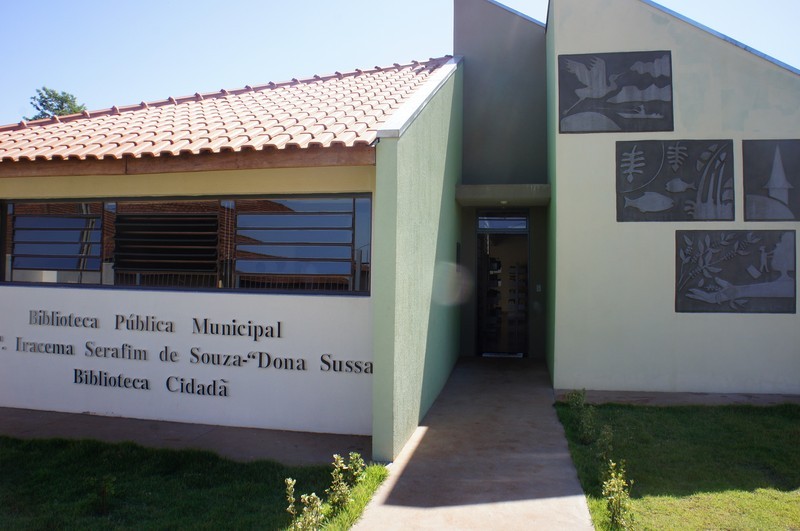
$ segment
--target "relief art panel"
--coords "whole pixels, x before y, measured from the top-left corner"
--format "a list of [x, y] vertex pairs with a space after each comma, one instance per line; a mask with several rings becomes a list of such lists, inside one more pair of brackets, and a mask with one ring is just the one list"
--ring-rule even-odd
[[734, 194], [733, 145], [732, 140], [671, 140], [661, 141], [616, 142], [616, 153], [617, 221], [689, 221], [722, 220], [729, 221], [734, 219]]
[[743, 166], [745, 197], [745, 220], [750, 221], [800, 221], [800, 140], [744, 140], [743, 145]]
[[676, 231], [676, 266], [675, 303], [677, 312], [778, 313], [796, 313], [796, 231], [765, 230], [745, 231], [701, 231]]
[[559, 81], [559, 121], [561, 133], [621, 132], [673, 131], [671, 52], [667, 51], [649, 51], [566, 55], [560, 55], [558, 59]]

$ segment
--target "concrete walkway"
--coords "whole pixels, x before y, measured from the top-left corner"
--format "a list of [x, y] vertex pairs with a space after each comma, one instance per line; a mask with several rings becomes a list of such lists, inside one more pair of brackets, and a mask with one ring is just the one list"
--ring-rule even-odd
[[371, 502], [355, 530], [463, 529], [566, 529], [571, 530], [592, 529], [588, 508], [569, 454], [564, 434], [553, 407], [553, 393], [545, 368], [523, 359], [461, 359], [441, 395], [391, 467], [390, 477]]

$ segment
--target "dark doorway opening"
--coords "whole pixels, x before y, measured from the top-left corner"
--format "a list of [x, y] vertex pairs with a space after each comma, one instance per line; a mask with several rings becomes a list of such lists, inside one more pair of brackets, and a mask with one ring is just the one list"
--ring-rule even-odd
[[478, 355], [489, 357], [526, 357], [528, 353], [529, 337], [528, 306], [529, 298], [528, 293], [529, 266], [528, 219], [525, 214], [496, 214], [488, 213], [478, 217], [478, 228], [477, 307], [478, 311], [477, 328]]

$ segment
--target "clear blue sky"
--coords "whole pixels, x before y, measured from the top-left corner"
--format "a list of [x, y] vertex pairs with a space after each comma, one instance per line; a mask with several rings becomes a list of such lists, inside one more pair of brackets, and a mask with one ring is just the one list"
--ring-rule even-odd
[[[3, 51], [2, 67], [0, 124], [12, 123], [35, 113], [28, 100], [42, 85], [74, 94], [91, 110], [248, 85], [375, 66], [452, 54], [452, 0], [1, 0], [0, 5], [0, 47]], [[797, 35], [800, 18], [800, 0], [661, 0], [662, 5], [794, 67], [800, 67], [800, 40]], [[547, 12], [547, 0], [509, 0], [501, 3], [543, 22]]]

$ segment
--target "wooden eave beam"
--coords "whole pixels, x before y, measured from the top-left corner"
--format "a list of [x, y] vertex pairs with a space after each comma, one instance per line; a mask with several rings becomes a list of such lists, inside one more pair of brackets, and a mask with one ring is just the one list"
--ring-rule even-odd
[[23, 177], [102, 175], [126, 175], [258, 169], [337, 166], [363, 166], [376, 165], [375, 147], [359, 145], [350, 147], [342, 146], [274, 149], [270, 148], [258, 151], [208, 153], [153, 157], [93, 160], [43, 160], [11, 162], [0, 162], [0, 178]]

